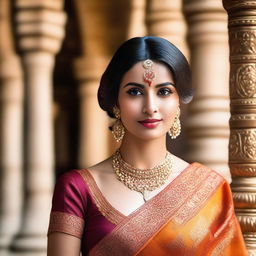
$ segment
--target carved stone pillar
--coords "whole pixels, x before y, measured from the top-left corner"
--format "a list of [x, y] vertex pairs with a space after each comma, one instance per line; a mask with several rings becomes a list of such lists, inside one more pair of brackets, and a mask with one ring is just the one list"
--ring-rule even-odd
[[100, 77], [103, 71], [106, 64], [106, 59], [101, 59], [95, 56], [94, 58], [77, 59], [74, 66], [75, 68], [75, 75], [79, 82], [79, 94], [80, 116], [79, 159], [78, 159], [80, 167], [83, 168], [94, 164], [102, 160], [107, 157], [108, 151], [108, 129], [107, 124], [108, 124], [106, 115], [100, 108], [97, 101], [97, 91]]
[[230, 61], [230, 91], [231, 107], [230, 130], [229, 155], [229, 163], [233, 181], [232, 184], [233, 195], [235, 203], [236, 213], [240, 223], [248, 250], [250, 255], [256, 255], [256, 162], [256, 63], [256, 30], [255, 26], [256, 20], [256, 1], [234, 1], [224, 0], [223, 4], [228, 13], [229, 17], [228, 25], [229, 29]]
[[82, 0], [75, 0], [76, 11], [79, 23], [79, 30], [81, 41], [81, 56], [74, 62], [75, 74], [79, 82], [80, 106], [80, 133], [79, 164], [81, 168], [94, 164], [106, 158], [116, 145], [110, 137], [111, 135], [108, 129], [108, 119], [106, 114], [99, 107], [97, 101], [97, 92], [99, 85], [100, 77], [113, 53], [123, 41], [127, 39], [129, 27], [130, 13], [132, 6], [132, 0], [112, 0], [110, 5], [108, 1]]
[[188, 160], [201, 162], [221, 173], [226, 179], [230, 181], [230, 175], [228, 165], [228, 147], [229, 129], [228, 125], [229, 115], [228, 76], [229, 75], [228, 46], [227, 15], [220, 0], [193, 0], [195, 1], [184, 0], [184, 11], [188, 26], [188, 39], [191, 55], [192, 80], [195, 93], [193, 101], [189, 105], [189, 111], [187, 123], [187, 131], [189, 138], [189, 151]]
[[173, 1], [165, 0], [147, 0], [147, 14], [146, 12], [147, 33], [148, 35], [157, 36], [163, 37], [169, 40], [181, 50], [186, 57], [189, 57], [189, 55], [185, 37], [186, 35], [187, 27], [183, 16], [182, 9], [182, 0], [171, 0]]
[[17, 24], [18, 44], [21, 51], [25, 77], [26, 93], [26, 135], [25, 142], [26, 148], [25, 181], [25, 205], [22, 225], [19, 234], [11, 247], [21, 255], [45, 255], [46, 251], [46, 235], [48, 224], [54, 178], [53, 120], [52, 83], [52, 75], [54, 64], [54, 58], [56, 53], [60, 48], [64, 32], [65, 15], [62, 11], [62, 1], [31, 1], [17, 0], [16, 5], [18, 10], [16, 16]]
[[0, 87], [0, 255], [2, 255], [4, 250], [9, 246], [13, 237], [16, 233], [20, 225], [20, 219], [22, 204], [22, 139], [23, 131], [22, 127], [23, 109], [23, 86], [21, 66], [19, 58], [15, 53], [12, 31], [12, 26], [10, 2], [9, 0], [2, 0], [0, 3], [0, 79], [1, 82]]
[[146, 32], [145, 21], [145, 16], [146, 0], [132, 0], [132, 5], [131, 9], [129, 25], [128, 24], [129, 29], [128, 30], [128, 34], [127, 39], [130, 38], [138, 36], [145, 36]]

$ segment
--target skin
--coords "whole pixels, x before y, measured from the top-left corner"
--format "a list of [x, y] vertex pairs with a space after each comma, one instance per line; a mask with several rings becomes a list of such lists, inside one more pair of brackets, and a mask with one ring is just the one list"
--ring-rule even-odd
[[[121, 113], [121, 120], [126, 129], [126, 132], [120, 150], [124, 159], [129, 163], [139, 168], [149, 168], [154, 166], [165, 158], [166, 150], [166, 135], [172, 124], [179, 105], [179, 97], [174, 86], [174, 80], [172, 74], [166, 66], [160, 63], [154, 63], [153, 69], [156, 74], [156, 77], [150, 85], [144, 81], [143, 77], [144, 69], [141, 61], [132, 67], [124, 76], [120, 86], [118, 101], [118, 103]], [[146, 128], [137, 121], [148, 119], [161, 119], [161, 121], [157, 127], [153, 129]]]
[[[156, 77], [150, 85], [144, 81], [143, 77], [144, 69], [141, 61], [132, 67], [123, 77], [120, 86], [118, 98], [118, 106], [121, 112], [121, 119], [126, 131], [120, 147], [120, 151], [124, 160], [135, 167], [143, 169], [150, 168], [156, 165], [164, 159], [167, 151], [166, 144], [166, 134], [172, 125], [180, 103], [178, 94], [174, 86], [174, 80], [172, 74], [166, 66], [160, 63], [154, 63], [152, 68], [156, 75]], [[88, 168], [95, 180], [100, 190], [111, 205], [124, 215], [128, 215], [144, 204], [143, 198], [141, 194], [135, 191], [128, 189], [124, 184], [117, 180], [112, 167], [112, 160], [111, 157], [101, 162]], [[78, 256], [81, 244], [79, 239], [69, 235], [56, 232], [48, 236], [48, 256]], [[173, 155], [173, 171], [180, 172], [188, 166], [188, 163]], [[137, 121], [154, 118], [161, 120], [156, 128], [151, 129], [146, 128]], [[169, 180], [161, 187], [151, 192], [151, 197], [155, 196], [171, 182], [173, 178], [170, 174]]]

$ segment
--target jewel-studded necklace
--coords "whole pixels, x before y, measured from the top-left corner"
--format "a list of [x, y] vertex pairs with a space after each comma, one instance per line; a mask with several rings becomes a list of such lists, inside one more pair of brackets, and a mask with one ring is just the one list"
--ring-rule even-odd
[[149, 196], [149, 192], [154, 190], [165, 184], [172, 171], [173, 159], [171, 154], [168, 151], [165, 158], [161, 163], [156, 166], [152, 168], [146, 169], [139, 169], [132, 166], [123, 160], [119, 150], [117, 150], [112, 157], [112, 165], [115, 172], [117, 176], [117, 179], [130, 189], [142, 193], [144, 201], [147, 201]]

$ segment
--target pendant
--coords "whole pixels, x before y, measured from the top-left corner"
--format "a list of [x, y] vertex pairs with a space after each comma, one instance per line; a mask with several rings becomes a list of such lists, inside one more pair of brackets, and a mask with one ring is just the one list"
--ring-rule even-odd
[[144, 201], [146, 202], [147, 201], [150, 199], [150, 192], [148, 190], [144, 190], [142, 193]]

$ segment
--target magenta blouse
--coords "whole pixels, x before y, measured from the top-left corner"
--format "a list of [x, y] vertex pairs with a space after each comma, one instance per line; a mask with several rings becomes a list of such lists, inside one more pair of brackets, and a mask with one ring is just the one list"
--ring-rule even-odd
[[55, 187], [52, 203], [52, 207], [49, 226], [48, 235], [54, 232], [62, 232], [77, 237], [81, 240], [81, 250], [83, 256], [88, 255], [89, 251], [105, 236], [112, 231], [121, 220], [126, 217], [116, 210], [109, 204], [101, 193], [89, 171], [85, 170], [73, 170], [64, 174], [59, 178]]

